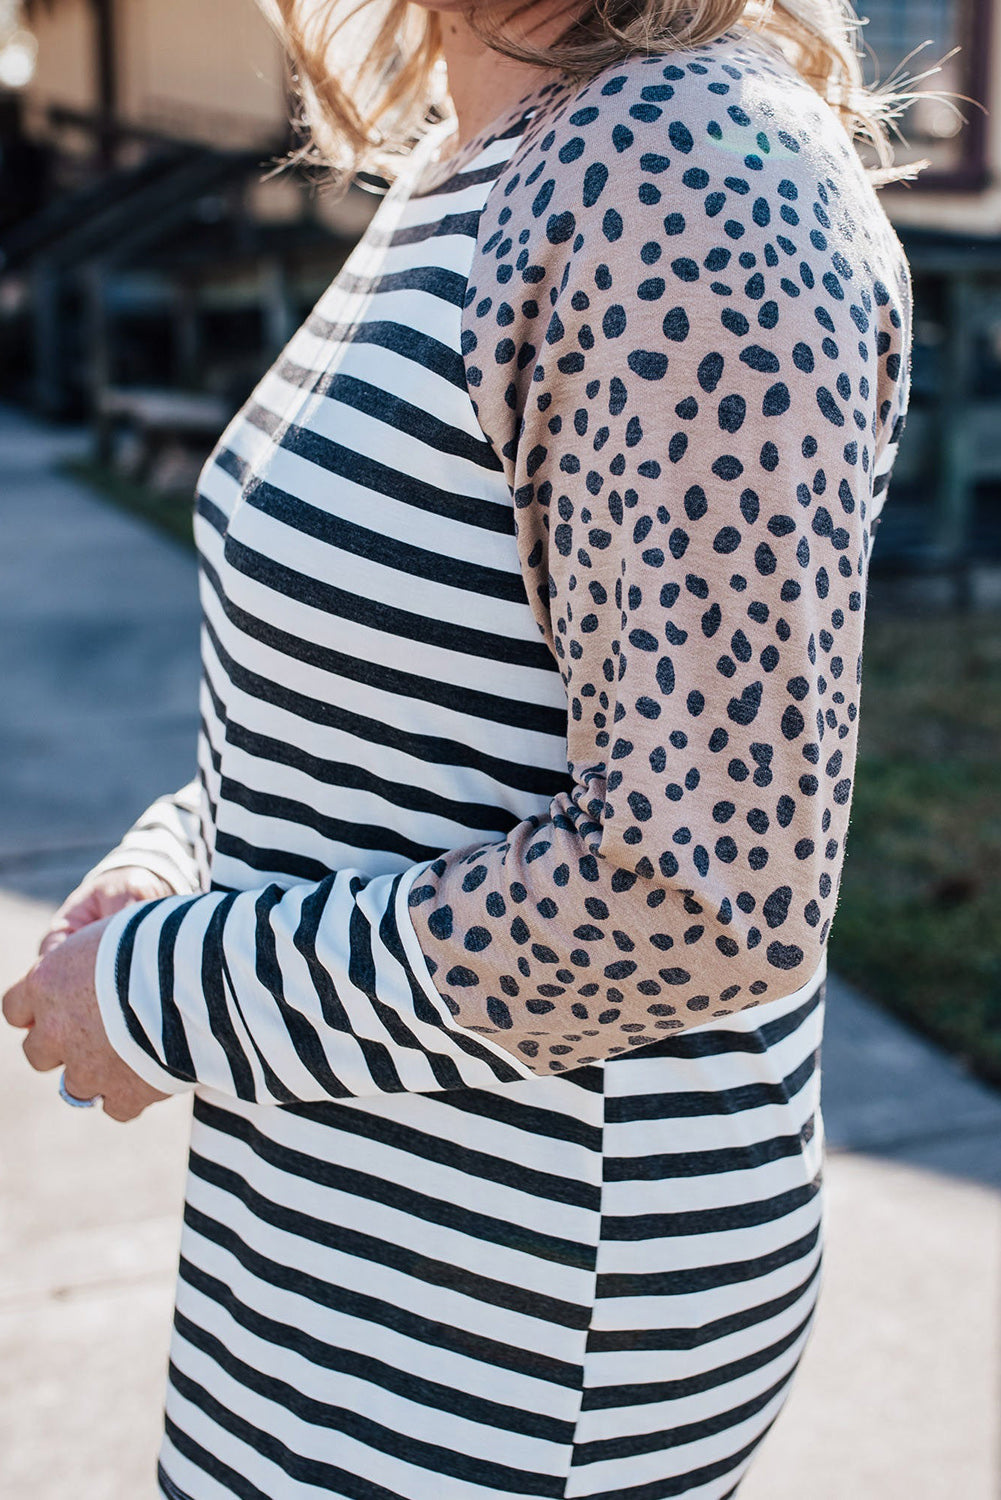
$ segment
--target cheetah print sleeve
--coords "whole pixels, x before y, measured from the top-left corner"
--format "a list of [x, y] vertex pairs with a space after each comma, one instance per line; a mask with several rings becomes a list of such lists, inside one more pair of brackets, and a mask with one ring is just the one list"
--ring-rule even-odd
[[503, 461], [515, 501], [518, 542], [528, 597], [567, 688], [570, 791], [501, 842], [435, 860], [411, 891], [411, 916], [435, 986], [461, 1025], [488, 1035], [541, 1075], [596, 1060], [800, 989], [817, 972], [829, 933], [844, 855], [855, 762], [870, 522], [904, 418], [911, 289], [902, 249], [840, 126], [789, 68], [749, 42], [727, 50], [633, 60], [539, 112], [484, 211], [465, 312], [465, 369], [481, 425]]

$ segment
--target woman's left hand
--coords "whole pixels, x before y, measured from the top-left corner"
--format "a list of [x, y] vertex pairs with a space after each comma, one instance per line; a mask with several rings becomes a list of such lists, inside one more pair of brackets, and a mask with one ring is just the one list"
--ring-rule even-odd
[[29, 1029], [22, 1048], [31, 1067], [42, 1072], [64, 1066], [66, 1091], [83, 1100], [100, 1095], [105, 1113], [118, 1122], [132, 1120], [151, 1104], [168, 1096], [154, 1089], [130, 1069], [109, 1044], [98, 1005], [94, 980], [97, 952], [107, 919], [90, 924], [60, 942], [36, 962], [27, 975], [8, 990], [3, 999], [3, 1015], [11, 1025]]

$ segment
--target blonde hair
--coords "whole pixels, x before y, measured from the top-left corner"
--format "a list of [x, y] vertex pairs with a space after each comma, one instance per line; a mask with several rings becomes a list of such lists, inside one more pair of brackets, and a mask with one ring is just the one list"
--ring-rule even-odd
[[[851, 139], [867, 142], [876, 160], [866, 168], [874, 185], [914, 178], [929, 161], [895, 165], [891, 135], [896, 121], [917, 95], [900, 84], [918, 81], [895, 73], [879, 87], [865, 85], [858, 36], [863, 26], [850, 0], [587, 0], [556, 41], [540, 47], [504, 28], [534, 8], [534, 0], [519, 0], [501, 25], [483, 19], [472, 5], [466, 17], [486, 43], [505, 56], [563, 74], [567, 79], [582, 82], [628, 55], [695, 49], [741, 26], [771, 41], [836, 113]], [[324, 163], [345, 186], [359, 171], [392, 177], [396, 164], [433, 121], [452, 114], [441, 55], [441, 30], [438, 15], [406, 0], [260, 0], [290, 53], [310, 141], [297, 155]]]

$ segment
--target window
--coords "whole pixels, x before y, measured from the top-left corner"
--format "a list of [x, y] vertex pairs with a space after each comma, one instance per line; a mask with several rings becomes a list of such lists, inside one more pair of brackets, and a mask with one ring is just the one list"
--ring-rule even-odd
[[[858, 0], [858, 13], [868, 20], [861, 32], [867, 82], [883, 82], [902, 64], [906, 73], [914, 76], [933, 66], [955, 47], [962, 49], [919, 87], [968, 96], [988, 108], [990, 0]], [[983, 185], [986, 177], [985, 114], [973, 104], [957, 101], [955, 107], [931, 97], [913, 104], [900, 123], [908, 144], [895, 143], [898, 162], [927, 158], [932, 164], [919, 177], [921, 188], [975, 189]], [[916, 48], [921, 48], [905, 62], [904, 58]]]

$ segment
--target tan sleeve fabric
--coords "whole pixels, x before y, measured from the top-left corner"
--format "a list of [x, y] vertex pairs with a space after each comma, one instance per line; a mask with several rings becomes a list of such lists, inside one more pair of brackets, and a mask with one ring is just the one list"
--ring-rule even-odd
[[512, 486], [527, 595], [567, 686], [570, 793], [499, 843], [442, 856], [413, 887], [410, 913], [435, 983], [460, 1025], [488, 1034], [540, 1074], [586, 1063], [798, 990], [815, 974], [827, 942], [844, 856], [856, 752], [869, 523], [879, 460], [901, 429], [910, 331], [910, 284], [902, 250], [843, 132], [806, 84], [759, 50], [636, 60], [601, 77], [539, 118], [484, 210], [465, 318], [466, 371], [482, 427], [502, 457]]

